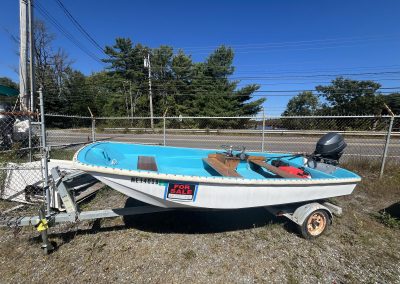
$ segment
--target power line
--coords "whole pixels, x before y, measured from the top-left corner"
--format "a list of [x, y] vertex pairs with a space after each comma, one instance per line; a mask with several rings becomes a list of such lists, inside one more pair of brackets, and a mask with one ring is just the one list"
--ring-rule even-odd
[[[257, 85], [264, 86], [271, 86], [290, 85], [294, 85], [313, 84], [322, 84], [326, 85], [327, 84], [331, 84], [331, 81], [303, 81], [301, 82], [292, 82], [274, 83], [256, 83]], [[379, 79], [373, 81], [400, 81], [400, 78], [395, 78], [391, 79]], [[249, 84], [245, 82], [244, 82], [240, 82], [239, 81], [238, 86], [245, 86]], [[296, 80], [294, 79], [293, 79], [294, 81]]]
[[[314, 81], [317, 76], [321, 75], [325, 77], [330, 77], [349, 76], [343, 73], [341, 74], [319, 74], [307, 76], [309, 78], [304, 78], [304, 76], [283, 76], [265, 77], [256, 76], [258, 77], [246, 76], [225, 77], [220, 80], [227, 80], [236, 79], [238, 85], [247, 85], [252, 83], [240, 81], [242, 80], [247, 81], [256, 81], [274, 80], [270, 83], [264, 83], [256, 82], [252, 84], [264, 86], [283, 85], [290, 85], [313, 84], [331, 84], [333, 80], [325, 81]], [[392, 77], [390, 78], [386, 76], [393, 76], [396, 74], [388, 74], [364, 75], [367, 73], [352, 73], [352, 76], [363, 76], [363, 81], [376, 81], [378, 84], [378, 81], [399, 81], [400, 79], [399, 77]], [[197, 83], [196, 81], [196, 86], [200, 85], [204, 85], [209, 86], [209, 84], [203, 84], [206, 82], [214, 82], [219, 80], [211, 76], [191, 76], [189, 75], [187, 79], [180, 79], [183, 81], [178, 81], [178, 79], [175, 81], [184, 83], [185, 81], [189, 82], [193, 84], [193, 80], [200, 79], [203, 83]], [[172, 81], [168, 79], [159, 78], [155, 77], [155, 82], [167, 83]], [[344, 79], [357, 80], [354, 78], [346, 78]], [[302, 74], [308, 74], [307, 72]], [[286, 82], [290, 80], [292, 82]], [[368, 77], [375, 76], [372, 78]]]
[[[249, 95], [244, 95], [232, 93], [230, 94], [212, 94], [208, 93], [204, 94], [204, 93], [200, 94], [196, 93], [170, 93], [165, 95], [168, 96], [183, 97], [188, 96], [203, 97], [226, 98], [234, 98], [247, 96]], [[56, 101], [72, 99], [76, 101], [83, 101], [87, 102], [88, 98], [85, 98], [80, 95], [68, 95], [64, 97], [46, 97], [45, 100], [48, 101]], [[251, 94], [250, 97], [253, 98], [281, 97], [293, 97], [297, 94]], [[101, 98], [108, 99], [110, 98], [110, 94], [99, 94], [92, 96], [95, 98]], [[113, 93], [112, 96], [114, 98], [118, 98], [125, 99], [126, 95], [119, 93]], [[155, 93], [154, 96], [157, 97], [164, 97], [164, 95]], [[382, 92], [379, 94], [390, 94], [393, 92]], [[339, 93], [335, 92], [329, 94], [342, 94], [344, 93]], [[318, 95], [317, 93], [313, 95]]]
[[103, 53], [106, 55], [107, 55], [104, 51], [104, 50], [96, 40], [91, 36], [73, 16], [70, 12], [64, 5], [61, 1], [62, 0], [55, 0], [58, 5], [63, 11], [65, 14], [71, 21], [80, 32], [97, 48]]
[[[304, 92], [318, 92], [317, 90], [313, 90], [309, 89], [311, 90], [300, 90], [286, 91], [282, 90], [272, 91], [268, 91], [258, 90], [251, 92], [250, 96], [256, 96], [251, 94], [255, 93], [280, 93], [280, 95], [273, 95], [276, 96], [295, 96], [299, 93]], [[334, 93], [329, 93], [332, 94], [344, 94], [359, 91], [372, 91], [376, 92], [372, 89], [355, 89], [353, 90], [345, 90], [337, 91]], [[195, 93], [210, 92], [210, 90], [204, 89], [198, 89], [200, 90], [195, 90], [189, 91]], [[247, 96], [247, 94], [242, 95], [237, 92], [241, 90], [235, 90], [237, 91], [232, 91], [229, 95]], [[387, 91], [379, 92], [378, 90], [377, 94], [390, 94], [394, 92], [392, 91]], [[171, 92], [170, 90], [162, 89], [158, 89], [159, 93], [161, 91], [167, 91]], [[297, 93], [295, 94], [286, 94], [288, 93]], [[270, 96], [268, 95], [270, 94], [266, 95], [264, 96]], [[230, 91], [226, 91], [224, 92], [228, 92]], [[157, 95], [161, 95], [163, 94], [159, 94]], [[261, 96], [263, 95], [259, 95], [257, 96]], [[165, 93], [168, 94], [168, 92]], [[182, 95], [184, 94], [183, 92]]]
[[[180, 81], [176, 80], [155, 80], [155, 83], [153, 82], [152, 86], [159, 91], [170, 91], [175, 88], [179, 91], [179, 88], [185, 88], [185, 87], [189, 88], [194, 87], [201, 91], [205, 91], [209, 92], [210, 91], [209, 87], [213, 87], [209, 84], [203, 83], [202, 84], [184, 83], [181, 85], [174, 85], [168, 86], [168, 84], [181, 83]], [[316, 91], [316, 88], [312, 89], [308, 88], [309, 89], [291, 89], [269, 90], [256, 90], [252, 92], [259, 93], [275, 93], [273, 92], [281, 93], [300, 92], [311, 91]], [[351, 89], [347, 88], [343, 88], [341, 92], [349, 91], [347, 92], [363, 90], [366, 91], [370, 91], [374, 89], [370, 88], [357, 88]], [[396, 87], [380, 87], [375, 91], [380, 92], [379, 90], [392, 90], [391, 92], [395, 91], [400, 90], [400, 86]], [[134, 86], [136, 89], [140, 89], [147, 88], [147, 84], [145, 80], [139, 84]], [[97, 87], [99, 86], [92, 83], [85, 82], [82, 84], [86, 87]], [[240, 86], [236, 85], [235, 87], [240, 89], [233, 90], [233, 92], [238, 91], [243, 88], [253, 84], [248, 84]], [[327, 85], [331, 84], [331, 82], [325, 82]], [[267, 86], [270, 84], [263, 84]], [[161, 83], [165, 81], [165, 84]], [[324, 83], [323, 81], [318, 83]], [[253, 85], [259, 85], [258, 83]], [[200, 88], [204, 86], [206, 88]], [[303, 84], [302, 82], [298, 84]], [[225, 83], [225, 80], [222, 82]]]
[[[309, 92], [313, 92], [318, 91], [315, 89], [300, 89], [296, 90], [256, 90], [251, 93], [293, 93]], [[360, 89], [362, 88], [358, 88], [354, 89], [344, 89], [339, 92], [339, 91], [336, 93], [345, 93], [357, 91], [375, 91], [374, 89], [370, 88]], [[394, 87], [392, 88], [381, 88], [379, 89], [392, 90], [399, 90], [400, 88], [400, 87]], [[160, 90], [168, 90], [163, 86], [157, 86], [160, 87], [160, 88], [163, 87], [164, 88]], [[198, 91], [210, 91], [206, 89], [205, 89], [201, 89]], [[238, 91], [233, 91], [236, 92], [241, 90], [236, 90]]]
[[[160, 79], [154, 78], [154, 85], [159, 86], [168, 87], [168, 84], [175, 82], [180, 83], [180, 86], [203, 86], [210, 87], [210, 83], [219, 83], [217, 82], [234, 84], [235, 83], [238, 85], [261, 85], [265, 86], [274, 85], [280, 85], [284, 83], [273, 83], [284, 79], [291, 80], [307, 80], [307, 78], [313, 79], [316, 77], [331, 77], [350, 76], [348, 75], [356, 76], [360, 76], [363, 74], [364, 78], [356, 81], [372, 81], [376, 83], [380, 83], [377, 81], [399, 81], [400, 78], [396, 77], [390, 78], [386, 77], [378, 78], [377, 77], [371, 78], [365, 78], [367, 73], [353, 73], [351, 74], [344, 74], [330, 75], [326, 74], [322, 75], [302, 76], [273, 77], [260, 76], [256, 77], [243, 77], [217, 78], [210, 76], [193, 76], [184, 81], [181, 81], [177, 79]], [[325, 82], [312, 82], [302, 81], [298, 83], [290, 83], [299, 85], [302, 84], [310, 84], [314, 83], [319, 84], [331, 84], [333, 81]], [[266, 80], [273, 80], [272, 83], [258, 83], [258, 81], [265, 81]], [[350, 78], [343, 78], [346, 80], [357, 80]], [[393, 75], [400, 73], [400, 71], [395, 71]], [[369, 73], [368, 77], [373, 76], [373, 73]], [[253, 83], [242, 81], [257, 81]], [[139, 83], [144, 84], [144, 81]], [[382, 76], [386, 74], [380, 74]], [[143, 85], [139, 85], [139, 87]]]
[[[340, 45], [324, 46], [316, 46], [305, 48], [299, 48], [285, 49], [281, 47], [271, 48], [273, 49], [256, 50], [240, 51], [242, 50], [236, 51], [238, 50], [234, 51], [235, 54], [239, 54], [260, 53], [266, 53], [275, 52], [288, 51], [292, 52], [297, 51], [301, 51], [320, 50], [333, 49], [338, 48], [342, 48], [355, 47], [360, 46], [360, 44], [362, 44], [363, 47], [367, 44], [371, 44], [371, 43], [359, 43], [357, 44]], [[213, 51], [205, 51], [203, 52], [192, 52], [189, 54], [194, 55], [202, 55], [209, 54]]]
[[[220, 82], [217, 80], [205, 79], [198, 82], [194, 82], [190, 80], [183, 82], [175, 80], [154, 80], [154, 86], [157, 87], [167, 88], [170, 87], [204, 87], [211, 88], [213, 83], [218, 83]], [[266, 83], [250, 82], [245, 82], [237, 80], [235, 87], [238, 88], [238, 87], [242, 88], [250, 85], [263, 86], [286, 85], [282, 83], [277, 84], [269, 83], [271, 84]], [[365, 81], [372, 81], [379, 84], [378, 80], [385, 81], [399, 81], [399, 78], [395, 79], [396, 78], [390, 79], [385, 78], [383, 79], [374, 79], [362, 80]], [[312, 84], [313, 82], [300, 82], [298, 83], [293, 83], [291, 84], [299, 85], [308, 84]], [[315, 84], [329, 85], [333, 82], [314, 82]], [[232, 86], [234, 85], [232, 81], [228, 81], [222, 80], [220, 83], [227, 83]], [[248, 81], [252, 81], [256, 80], [258, 81], [262, 79], [257, 78], [253, 79], [244, 79]], [[179, 85], [168, 85], [175, 82], [179, 83]], [[144, 87], [143, 83], [137, 85], [137, 87]]]
[[[306, 76], [307, 75], [291, 76], [287, 76], [286, 78], [290, 77], [291, 78], [300, 78], [315, 77], [338, 76], [346, 76], [371, 75], [392, 74], [396, 74], [400, 72], [392, 71], [386, 71], [384, 72], [377, 72], [355, 73], [333, 74], [317, 74]], [[65, 7], [60, 0], [55, 0], [69, 17], [71, 21], [73, 21], [81, 32], [85, 34], [88, 39], [98, 48], [103, 52], [105, 51], [101, 47], [86, 31]], [[74, 42], [74, 38], [77, 43], [79, 48], [79, 42], [54, 19], [38, 2], [38, 7], [45, 16], [62, 32], [66, 37]], [[285, 77], [270, 76], [272, 77], [250, 76], [247, 77], [244, 76], [240, 77], [233, 77], [229, 79], [253, 80], [268, 79], [274, 79], [283, 78]], [[96, 56], [95, 60], [101, 62]], [[192, 75], [191, 79], [196, 79]], [[209, 76], [204, 76], [200, 78], [208, 77]], [[163, 66], [158, 68], [164, 68]]]
[[[257, 67], [262, 66], [260, 67], [270, 68], [274, 66], [282, 67], [283, 66], [302, 66], [306, 64], [313, 63], [318, 63], [319, 65], [323, 62], [314, 60], [312, 61], [294, 61], [283, 63], [278, 63], [258, 64], [242, 64], [239, 66], [246, 67]], [[383, 68], [396, 66], [400, 66], [397, 64], [394, 64], [390, 65], [370, 66], [354, 67], [357, 68], [371, 68], [369, 67]], [[214, 66], [223, 66], [221, 65], [211, 65]], [[343, 69], [343, 68], [338, 67], [338, 68]]]
[[[290, 42], [281, 42], [257, 44], [253, 44], [231, 45], [232, 47], [236, 47], [237, 49], [250, 48], [263, 48], [267, 47], [280, 48], [290, 46], [290, 47], [297, 46], [301, 46], [318, 43], [316, 44], [335, 43], [351, 43], [369, 41], [375, 41], [379, 40], [390, 39], [394, 37], [393, 35], [382, 35], [384, 36], [364, 37], [340, 38], [325, 39], [304, 41]], [[104, 49], [100, 45], [83, 27], [79, 22], [71, 13], [60, 0], [55, 0], [60, 7], [66, 15], [80, 32], [100, 51], [105, 54]], [[102, 61], [96, 56], [79, 43], [79, 41], [75, 38], [58, 23], [38, 2], [39, 9], [41, 9], [42, 14], [47, 14], [47, 16], [54, 25], [70, 40], [86, 53], [98, 62]], [[204, 49], [208, 47], [190, 47], [190, 49]], [[321, 48], [333, 48], [324, 46], [326, 47]], [[163, 67], [154, 67], [157, 68], [165, 68]], [[65, 31], [62, 31], [59, 29], [63, 29]], [[340, 39], [343, 41], [338, 41]]]
[[230, 77], [230, 79], [240, 78], [241, 79], [267, 79], [288, 78], [304, 78], [325, 77], [336, 77], [351, 76], [355, 76], [376, 75], [383, 75], [400, 74], [400, 71], [384, 71], [380, 72], [368, 72], [350, 73], [330, 74], [322, 74], [302, 75], [290, 75], [282, 77], [278, 76], [258, 76], [238, 77]]
[[[367, 36], [345, 37], [334, 38], [320, 39], [309, 40], [295, 41], [271, 42], [265, 43], [257, 43], [235, 44], [223, 44], [227, 47], [233, 47], [237, 48], [243, 47], [266, 46], [280, 46], [285, 45], [302, 44], [306, 43], [311, 44], [330, 42], [334, 42], [336, 43], [341, 41], [344, 42], [353, 41], [366, 40], [364, 41], [373, 40], [371, 41], [377, 40], [381, 40], [387, 38], [394, 38], [398, 39], [399, 35], [397, 34], [393, 34], [389, 35], [381, 35]], [[199, 50], [211, 49], [215, 49], [218, 45], [208, 46], [198, 46], [176, 47], [179, 49]]]
[[[362, 70], [367, 69], [396, 69], [400, 67], [400, 64], [391, 64], [393, 65], [370, 66], [346, 67], [339, 67], [331, 69], [312, 69], [305, 73], [316, 72], [333, 72], [336, 70], [352, 70], [357, 71], [358, 68]], [[183, 67], [181, 66], [152, 66], [152, 69], [171, 70], [169, 71], [178, 70], [183, 70], [194, 71], [194, 66]], [[273, 71], [266, 72], [262, 70], [254, 71], [258, 73], [261, 71], [265, 74], [288, 73], [300, 73], [298, 72], [304, 73], [304, 70], [296, 70], [285, 69], [281, 70]], [[212, 64], [208, 64], [204, 66], [209, 68], [225, 70], [230, 67], [237, 67], [233, 66], [219, 65]], [[242, 67], [244, 66], [248, 67], [260, 67], [267, 68], [271, 70], [269, 65], [254, 64], [252, 65], [239, 65]], [[255, 70], [254, 68], [251, 70]]]
[[38, 1], [36, 1], [34, 7], [35, 8], [58, 30], [69, 40], [87, 55], [94, 60], [100, 63], [103, 63], [95, 54], [91, 52], [82, 44], [57, 21]]
[[[400, 72], [398, 69], [400, 65], [391, 65], [389, 70], [380, 71], [374, 72], [359, 72], [328, 74], [321, 74], [317, 73], [312, 75], [312, 72], [330, 72], [336, 69], [326, 70], [317, 70], [310, 72], [305, 72], [301, 71], [295, 72], [286, 71], [282, 72], [258, 72], [256, 73], [269, 74], [284, 74], [285, 76], [243, 76], [229, 77], [235, 75], [226, 75], [231, 79], [246, 79], [251, 78], [260, 79], [265, 78], [269, 79], [286, 78], [293, 78], [316, 77], [329, 77], [352, 76], [370, 75], [395, 74], [399, 74]], [[162, 70], [168, 70], [172, 72], [176, 69], [177, 70], [181, 70], [196, 71], [193, 66], [189, 67], [177, 67], [155, 66], [151, 69]], [[214, 69], [227, 70], [231, 66], [205, 66]], [[362, 69], [375, 69], [375, 67], [360, 67], [356, 68], [343, 68], [349, 70]], [[195, 76], [187, 75], [191, 78], [205, 78], [211, 76]], [[287, 74], [293, 74], [297, 76], [289, 75]], [[308, 73], [310, 75], [303, 75]], [[297, 75], [295, 74], [302, 74], [302, 75]], [[339, 70], [344, 70], [342, 68]], [[393, 67], [395, 70], [393, 71]]]
[[235, 74], [263, 74], [298, 74], [319, 73], [344, 72], [355, 72], [378, 71], [384, 72], [388, 71], [399, 70], [400, 65], [393, 65], [390, 67], [377, 67], [379, 66], [374, 67], [370, 66], [371, 67], [349, 67], [325, 69], [308, 69], [304, 68], [300, 69], [294, 69], [290, 70], [286, 69], [279, 69], [272, 71], [270, 71], [274, 69], [268, 69], [264, 68], [260, 69], [254, 69], [250, 70], [242, 69], [235, 70]]

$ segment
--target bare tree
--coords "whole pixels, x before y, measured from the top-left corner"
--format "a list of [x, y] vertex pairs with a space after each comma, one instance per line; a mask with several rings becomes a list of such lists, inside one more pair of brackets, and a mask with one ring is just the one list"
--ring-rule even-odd
[[73, 61], [68, 58], [68, 54], [61, 47], [54, 51], [53, 46], [53, 42], [55, 38], [55, 35], [49, 31], [43, 21], [37, 20], [34, 24], [35, 36], [34, 40], [35, 48], [35, 59], [36, 80], [38, 85], [44, 86], [47, 91], [58, 95], [58, 97], [62, 97], [65, 90], [65, 85], [66, 77], [68, 76], [66, 71], [71, 68]]
[[65, 83], [67, 80], [68, 72], [67, 74], [68, 69], [71, 69], [72, 62], [73, 61], [68, 58], [68, 56], [64, 50], [60, 48], [58, 48], [56, 54], [55, 52], [52, 56], [52, 65], [53, 63], [54, 76], [56, 83], [58, 91], [58, 96], [60, 97], [64, 94], [65, 88]]
[[34, 36], [35, 56], [35, 62], [36, 80], [38, 85], [45, 85], [45, 80], [49, 73], [49, 69], [51, 66], [52, 54], [52, 50], [51, 45], [54, 39], [55, 39], [55, 35], [49, 32], [44, 22], [37, 19], [34, 23], [34, 31], [35, 38]]

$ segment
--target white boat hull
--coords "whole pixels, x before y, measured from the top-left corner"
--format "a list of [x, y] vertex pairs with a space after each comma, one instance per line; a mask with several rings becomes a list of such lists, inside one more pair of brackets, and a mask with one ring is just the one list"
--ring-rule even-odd
[[188, 181], [170, 180], [166, 181], [155, 178], [138, 177], [118, 175], [98, 172], [90, 172], [90, 174], [112, 188], [130, 197], [155, 206], [167, 208], [183, 208], [234, 209], [266, 206], [293, 203], [315, 200], [351, 194], [358, 181], [346, 181], [340, 180], [329, 183], [323, 182], [303, 183], [297, 184], [292, 181], [287, 183], [255, 184], [230, 184], [199, 182], [193, 183]]

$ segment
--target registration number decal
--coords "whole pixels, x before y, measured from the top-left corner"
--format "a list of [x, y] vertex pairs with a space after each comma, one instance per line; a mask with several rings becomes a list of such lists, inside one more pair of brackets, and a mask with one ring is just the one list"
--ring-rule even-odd
[[195, 201], [197, 192], [197, 188], [198, 186], [197, 184], [181, 183], [168, 183], [166, 186], [165, 192], [164, 199], [168, 199], [184, 201]]
[[132, 183], [140, 183], [155, 184], [159, 184], [160, 182], [160, 181], [156, 179], [146, 178], [136, 177], [132, 177], [131, 180]]

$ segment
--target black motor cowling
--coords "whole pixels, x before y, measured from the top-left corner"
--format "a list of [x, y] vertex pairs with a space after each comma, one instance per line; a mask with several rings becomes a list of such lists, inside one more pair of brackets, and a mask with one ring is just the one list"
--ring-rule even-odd
[[318, 160], [323, 160], [324, 163], [333, 164], [338, 164], [339, 160], [343, 153], [343, 152], [347, 145], [344, 140], [343, 136], [339, 134], [334, 132], [330, 132], [321, 137], [317, 143], [316, 148], [314, 153], [314, 157]]

